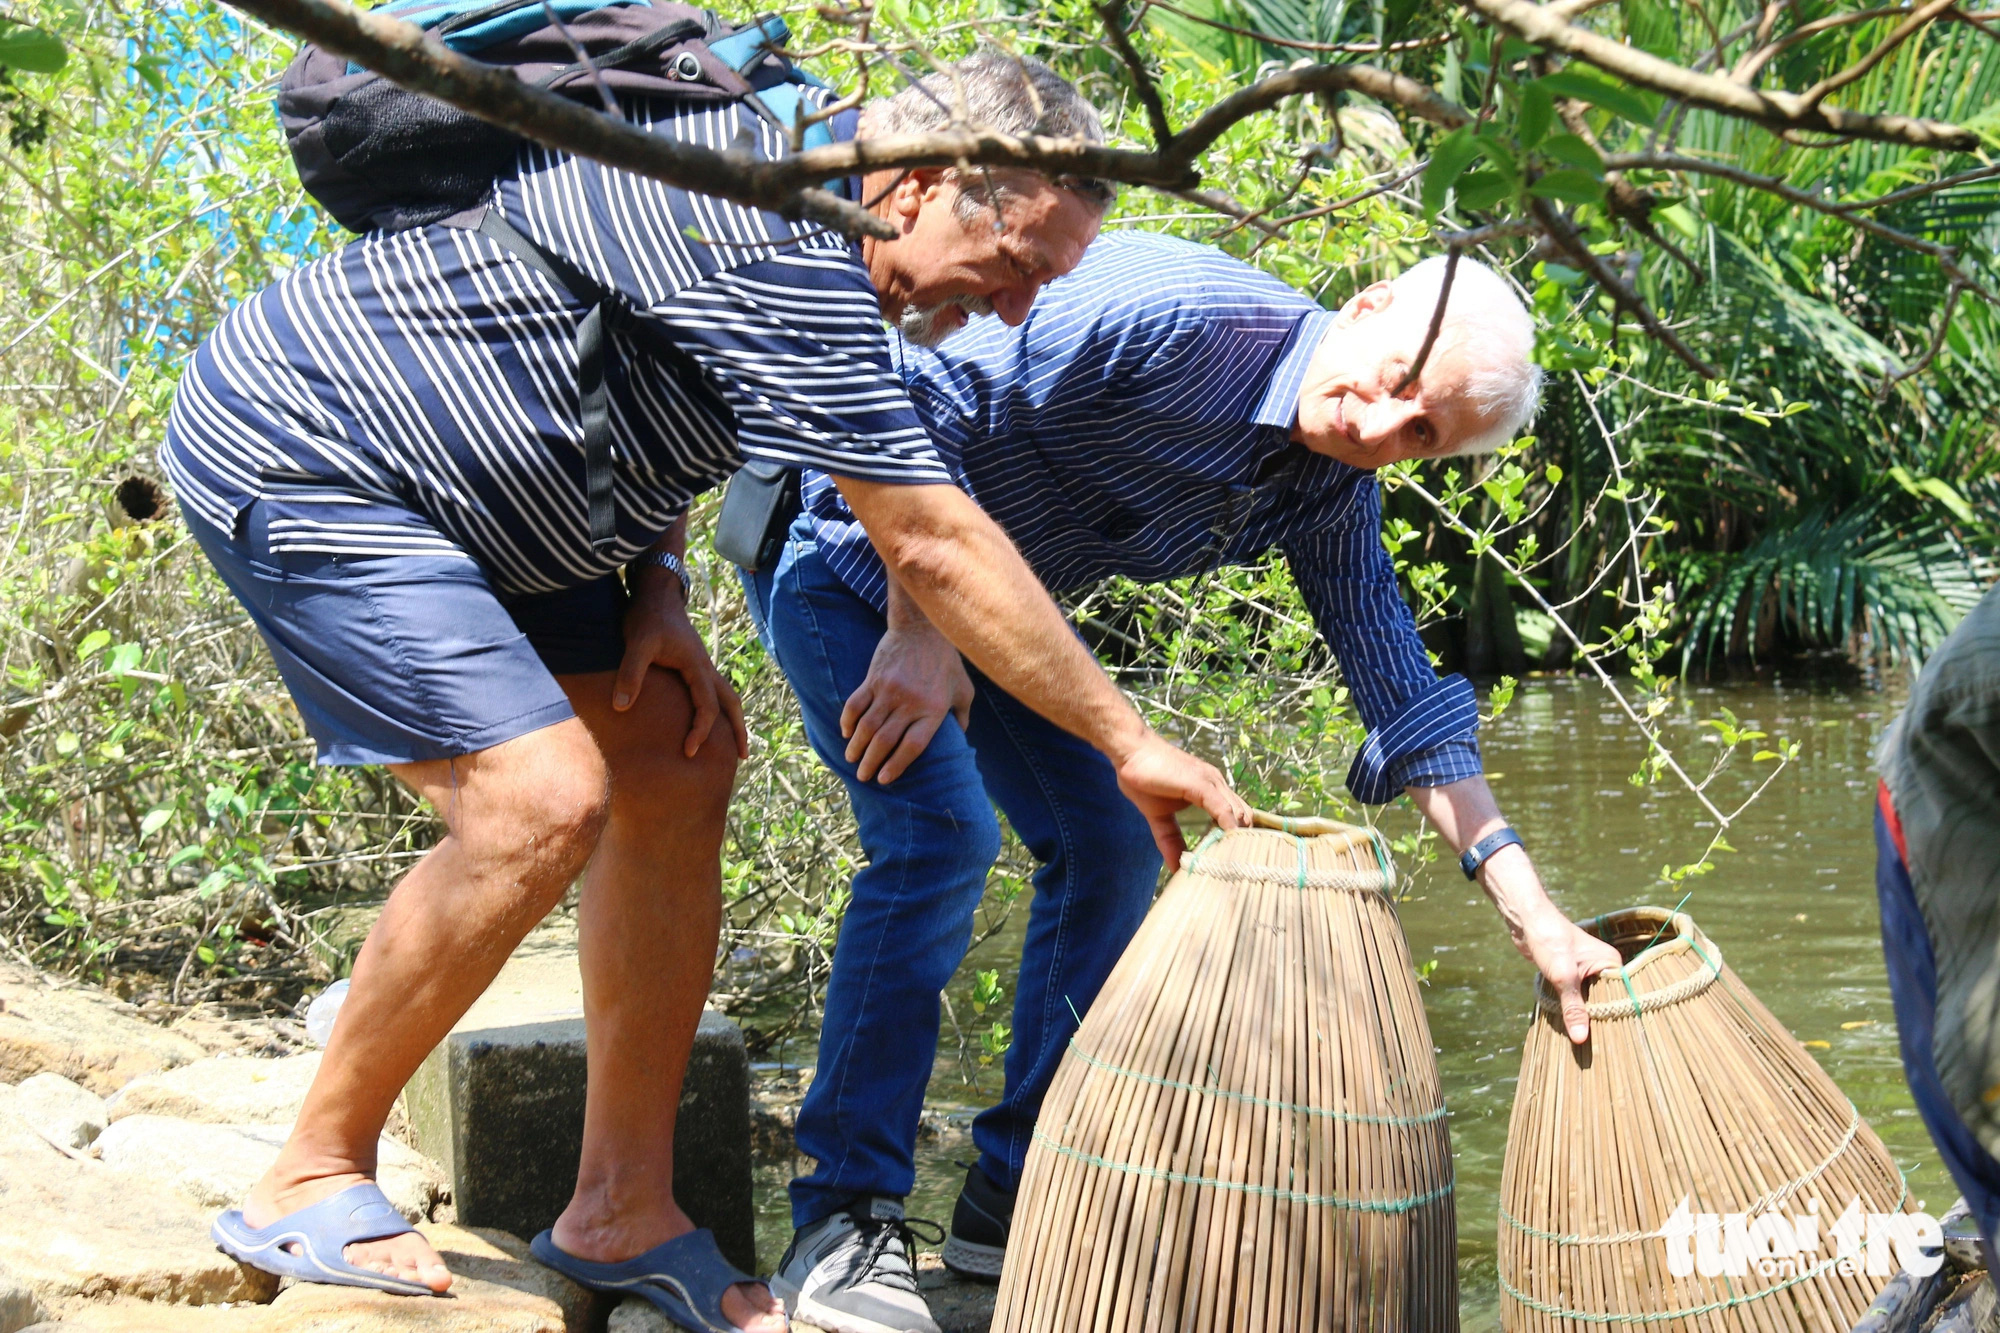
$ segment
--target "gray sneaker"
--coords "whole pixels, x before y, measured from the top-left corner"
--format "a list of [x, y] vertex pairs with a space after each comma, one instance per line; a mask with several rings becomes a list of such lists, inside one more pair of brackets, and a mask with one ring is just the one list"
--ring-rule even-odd
[[788, 1316], [829, 1333], [941, 1333], [917, 1288], [913, 1262], [914, 1239], [900, 1199], [864, 1196], [797, 1232], [769, 1286], [784, 1303]]

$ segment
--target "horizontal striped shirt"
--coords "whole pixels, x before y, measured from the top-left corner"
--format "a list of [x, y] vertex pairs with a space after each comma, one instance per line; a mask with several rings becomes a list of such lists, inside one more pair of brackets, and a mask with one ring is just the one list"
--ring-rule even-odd
[[[574, 335], [586, 309], [576, 298], [479, 232], [448, 224], [366, 236], [294, 272], [233, 310], [197, 351], [177, 393], [161, 458], [180, 500], [226, 533], [254, 499], [265, 502], [274, 550], [360, 555], [439, 554], [472, 558], [502, 593], [548, 592], [606, 575], [658, 541], [699, 493], [723, 481], [748, 457], [886, 482], [944, 483], [950, 480], [893, 370], [876, 294], [856, 246], [814, 227], [530, 145], [496, 189], [492, 206], [522, 233], [583, 271], [631, 314], [611, 337], [606, 369], [611, 409], [616, 541], [603, 553], [590, 544]], [[786, 150], [781, 133], [741, 103], [693, 106], [634, 99], [625, 114], [651, 133], [776, 158]], [[691, 357], [728, 410], [681, 386], [662, 343]]]
[[[1476, 698], [1464, 677], [1437, 678], [1380, 539], [1381, 503], [1374, 475], [1291, 444], [1289, 436], [1307, 366], [1334, 315], [1270, 276], [1220, 251], [1159, 234], [1126, 231], [1097, 240], [1075, 272], [1047, 287], [1019, 328], [982, 318], [931, 351], [895, 339], [895, 360], [923, 421], [957, 482], [1005, 529], [1048, 588], [1075, 592], [1114, 575], [1155, 583], [1254, 560], [1279, 547], [1371, 733], [1348, 775], [1349, 788], [1364, 802], [1388, 802], [1405, 786], [1434, 786], [1479, 774]], [[883, 566], [826, 475], [806, 474], [804, 498], [819, 546], [843, 581], [879, 609], [887, 602]]]

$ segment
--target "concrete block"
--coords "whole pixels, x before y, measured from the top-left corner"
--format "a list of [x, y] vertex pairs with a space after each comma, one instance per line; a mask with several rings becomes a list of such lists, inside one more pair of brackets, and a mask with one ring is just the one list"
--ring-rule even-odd
[[[573, 956], [517, 958], [456, 1030], [429, 1056], [404, 1092], [418, 1149], [441, 1164], [452, 1185], [456, 1220], [462, 1226], [490, 1227], [528, 1238], [552, 1224], [572, 1195], [581, 1146], [587, 1069], [584, 1028]], [[703, 1013], [679, 1108], [675, 1154], [675, 1197], [696, 1224], [713, 1229], [723, 1254], [746, 1271], [756, 1270], [750, 1153], [748, 1059], [740, 1029], [719, 1014]]]

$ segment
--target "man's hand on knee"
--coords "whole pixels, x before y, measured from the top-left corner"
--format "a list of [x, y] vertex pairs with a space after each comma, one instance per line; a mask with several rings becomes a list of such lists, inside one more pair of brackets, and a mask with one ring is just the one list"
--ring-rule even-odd
[[860, 781], [894, 782], [922, 754], [947, 715], [955, 716], [962, 728], [968, 724], [975, 690], [958, 651], [927, 622], [920, 619], [913, 623], [891, 626], [878, 643], [866, 678], [846, 702], [841, 718], [842, 735], [848, 739], [845, 757], [856, 764]]
[[684, 755], [693, 759], [719, 719], [727, 719], [739, 760], [748, 758], [747, 730], [739, 695], [711, 661], [700, 635], [687, 616], [678, 585], [669, 580], [654, 580], [635, 597], [624, 623], [626, 647], [613, 689], [613, 709], [626, 712], [637, 701], [649, 668], [657, 666], [682, 676], [695, 711], [684, 740]]

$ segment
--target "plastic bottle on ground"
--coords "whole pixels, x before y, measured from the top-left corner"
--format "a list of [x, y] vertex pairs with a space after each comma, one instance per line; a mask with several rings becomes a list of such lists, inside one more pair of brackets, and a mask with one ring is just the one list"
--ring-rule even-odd
[[316, 1045], [324, 1047], [330, 1038], [338, 1011], [348, 992], [349, 982], [346, 978], [337, 981], [314, 999], [306, 1013], [305, 1026], [308, 1038]]

